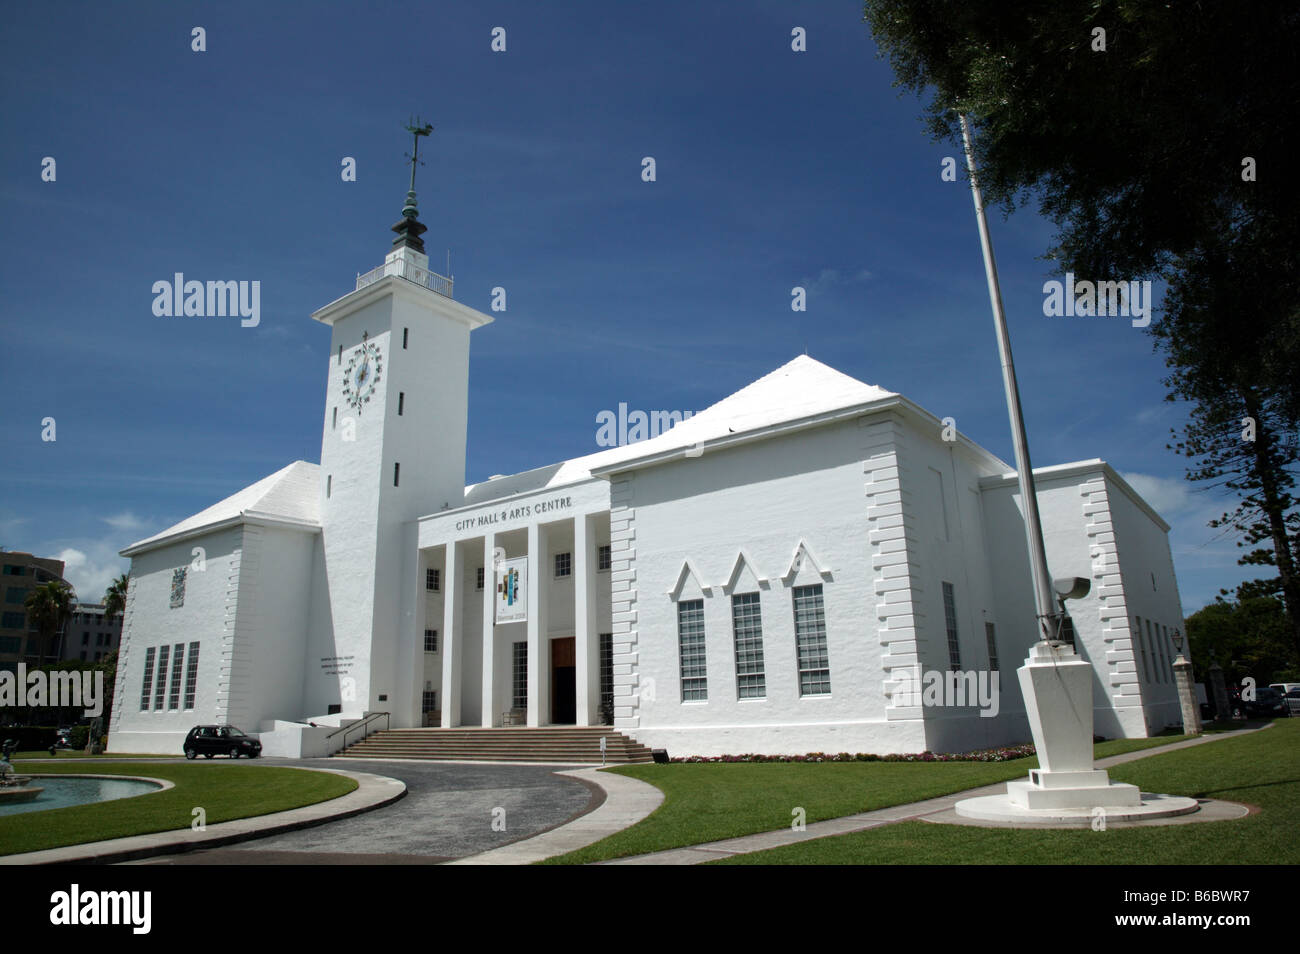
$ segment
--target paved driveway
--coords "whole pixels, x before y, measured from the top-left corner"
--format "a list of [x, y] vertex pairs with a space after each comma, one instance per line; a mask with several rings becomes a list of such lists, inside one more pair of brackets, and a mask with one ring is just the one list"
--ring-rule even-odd
[[[392, 804], [360, 815], [311, 828], [261, 838], [226, 847], [157, 857], [142, 864], [430, 864], [489, 850], [558, 825], [596, 806], [601, 797], [576, 779], [554, 775], [552, 766], [343, 759], [289, 760], [267, 758], [258, 762], [292, 766], [348, 769], [395, 777], [407, 783], [407, 796]], [[505, 831], [494, 830], [494, 819], [503, 819]]]

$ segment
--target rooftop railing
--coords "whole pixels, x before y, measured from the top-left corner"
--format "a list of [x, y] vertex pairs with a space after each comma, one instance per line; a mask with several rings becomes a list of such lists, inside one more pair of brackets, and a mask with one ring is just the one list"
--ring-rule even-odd
[[357, 291], [389, 275], [396, 276], [431, 290], [449, 298], [453, 298], [453, 279], [414, 265], [407, 261], [399, 258], [362, 274], [358, 274], [356, 282]]

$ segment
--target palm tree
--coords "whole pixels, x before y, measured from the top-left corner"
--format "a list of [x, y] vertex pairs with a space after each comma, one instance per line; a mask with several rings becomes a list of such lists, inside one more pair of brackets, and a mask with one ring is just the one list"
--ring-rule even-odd
[[113, 581], [105, 592], [104, 601], [104, 618], [106, 624], [116, 616], [123, 615], [130, 574], [121, 574]]
[[25, 606], [30, 622], [40, 633], [40, 664], [44, 664], [55, 636], [64, 625], [74, 609], [76, 601], [75, 593], [70, 584], [63, 580], [51, 580], [34, 588], [27, 596]]

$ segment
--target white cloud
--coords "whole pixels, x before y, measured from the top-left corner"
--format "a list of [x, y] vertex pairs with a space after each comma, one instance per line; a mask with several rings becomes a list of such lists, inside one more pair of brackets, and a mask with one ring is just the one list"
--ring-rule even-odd
[[126, 562], [116, 554], [113, 544], [106, 541], [77, 541], [80, 547], [66, 547], [58, 553], [56, 558], [65, 562], [64, 577], [71, 583], [77, 594], [79, 601], [89, 603], [97, 603], [102, 601], [107, 588], [116, 577], [128, 569]]
[[1159, 514], [1168, 520], [1170, 516], [1184, 512], [1203, 504], [1201, 500], [1194, 498], [1187, 481], [1180, 478], [1169, 478], [1130, 472], [1120, 474]]
[[835, 286], [851, 285], [867, 281], [872, 278], [872, 273], [864, 268], [850, 275], [842, 274], [839, 269], [831, 268], [823, 268], [815, 279], [802, 282], [810, 295], [816, 295], [826, 291]]
[[134, 531], [145, 529], [148, 525], [145, 521], [129, 511], [112, 516], [100, 518], [107, 524], [120, 531]]

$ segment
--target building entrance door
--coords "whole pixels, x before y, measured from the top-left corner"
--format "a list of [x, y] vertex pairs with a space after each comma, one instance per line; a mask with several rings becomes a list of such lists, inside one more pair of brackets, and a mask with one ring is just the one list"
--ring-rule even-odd
[[551, 639], [551, 697], [552, 707], [551, 720], [553, 724], [576, 724], [576, 662], [575, 641], [574, 637]]

